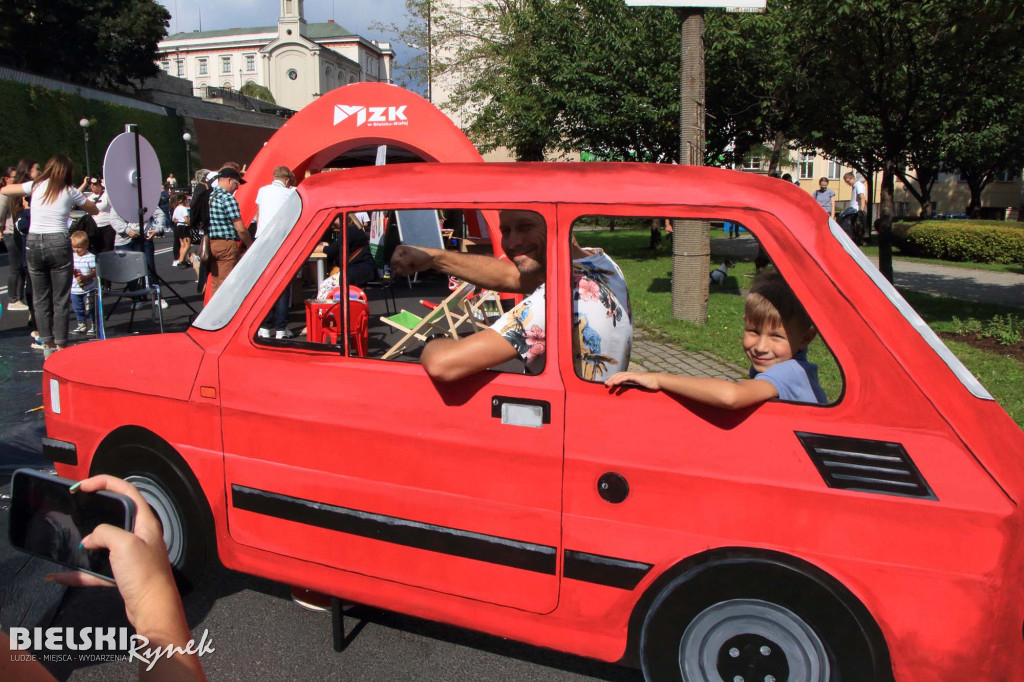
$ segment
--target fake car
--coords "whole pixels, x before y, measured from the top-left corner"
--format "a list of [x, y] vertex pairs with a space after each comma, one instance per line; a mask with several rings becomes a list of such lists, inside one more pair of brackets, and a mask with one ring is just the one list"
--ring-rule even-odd
[[[872, 680], [1011, 679], [1023, 658], [1022, 432], [820, 208], [796, 187], [731, 171], [627, 164], [434, 164], [328, 172], [305, 180], [186, 333], [162, 336], [162, 361], [150, 362], [150, 339], [122, 338], [73, 348], [48, 358], [43, 374], [49, 454], [69, 479], [110, 472], [136, 483], [161, 518], [172, 563], [193, 578], [215, 557], [229, 568], [377, 606], [594, 658], [642, 666], [647, 679]], [[806, 308], [842, 373], [843, 389], [827, 406], [771, 401], [754, 409], [728, 412], [638, 390], [616, 396], [578, 373], [574, 364], [570, 253], [572, 229], [597, 216], [737, 221], [756, 237]], [[538, 374], [490, 371], [450, 384], [433, 383], [418, 363], [354, 355], [348, 334], [333, 344], [260, 338], [262, 321], [336, 214], [453, 208], [495, 231], [497, 210], [533, 210], [546, 223], [546, 362]]]

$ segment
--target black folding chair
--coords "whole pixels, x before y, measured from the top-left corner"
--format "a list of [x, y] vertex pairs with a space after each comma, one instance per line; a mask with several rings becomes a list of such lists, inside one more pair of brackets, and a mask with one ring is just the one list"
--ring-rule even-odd
[[131, 333], [134, 317], [135, 307], [134, 303], [138, 301], [147, 301], [151, 293], [156, 295], [152, 302], [154, 322], [158, 322], [160, 333], [164, 333], [162, 317], [162, 300], [159, 284], [151, 283], [143, 252], [125, 251], [102, 252], [96, 256], [97, 266], [97, 273], [100, 278], [113, 284], [124, 284], [124, 289], [108, 292], [118, 297], [106, 313], [104, 320], [108, 320], [121, 300], [125, 298], [130, 299], [133, 303], [127, 332]]

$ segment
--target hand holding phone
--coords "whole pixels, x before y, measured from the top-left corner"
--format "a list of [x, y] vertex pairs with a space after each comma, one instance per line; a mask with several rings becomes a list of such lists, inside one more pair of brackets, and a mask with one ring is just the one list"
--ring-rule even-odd
[[73, 481], [27, 469], [18, 469], [12, 479], [9, 533], [11, 545], [26, 552], [91, 574], [109, 581], [114, 581], [108, 550], [100, 547], [86, 548], [82, 541], [104, 523], [131, 532], [134, 526], [136, 511], [136, 502], [122, 493], [99, 490], [77, 495], [73, 493]]

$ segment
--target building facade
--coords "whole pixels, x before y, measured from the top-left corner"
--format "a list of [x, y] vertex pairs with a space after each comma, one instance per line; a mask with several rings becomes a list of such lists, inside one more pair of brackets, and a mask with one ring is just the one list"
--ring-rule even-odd
[[389, 44], [367, 39], [354, 34], [332, 21], [324, 23], [307, 23], [304, 17], [303, 0], [280, 0], [280, 15], [277, 26], [173, 34], [158, 44], [157, 62], [161, 69], [170, 75], [191, 80], [196, 94], [203, 97], [208, 87], [238, 90], [247, 83], [268, 87], [278, 105], [295, 110], [301, 109], [321, 94], [350, 83], [361, 82], [392, 82], [392, 63], [395, 55]]

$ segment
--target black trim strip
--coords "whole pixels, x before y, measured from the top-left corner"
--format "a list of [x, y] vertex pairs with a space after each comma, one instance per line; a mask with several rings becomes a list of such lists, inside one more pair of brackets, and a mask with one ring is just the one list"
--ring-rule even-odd
[[235, 508], [286, 520], [400, 545], [551, 575], [556, 575], [557, 551], [555, 547], [541, 545], [361, 511], [232, 484], [232, 504]]
[[43, 457], [56, 463], [67, 464], [76, 467], [78, 463], [77, 448], [75, 444], [46, 437], [42, 437], [42, 443]]
[[633, 590], [649, 572], [653, 565], [649, 564], [571, 550], [566, 549], [564, 553], [564, 564], [563, 571], [566, 578], [628, 590]]

